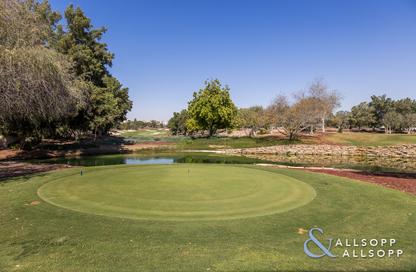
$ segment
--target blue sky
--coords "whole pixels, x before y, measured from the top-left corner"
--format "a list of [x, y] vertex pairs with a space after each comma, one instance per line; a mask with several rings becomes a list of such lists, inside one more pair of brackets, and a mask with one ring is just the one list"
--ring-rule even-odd
[[331, 88], [336, 89], [343, 95], [342, 109], [347, 109], [374, 94], [386, 94], [394, 98], [407, 97], [416, 97], [416, 1], [230, 1], [204, 1], [200, 0], [186, 1], [164, 1], [56, 0], [50, 0], [54, 9], [61, 11], [70, 3], [81, 6], [96, 27], [104, 26], [108, 28], [104, 40], [116, 57], [111, 72], [129, 89], [134, 105], [128, 118], [168, 120], [173, 112], [185, 108], [194, 91], [199, 90], [207, 78], [217, 78], [231, 87], [231, 95], [238, 108], [253, 105], [267, 105], [277, 94], [289, 94], [303, 90], [316, 78], [323, 78]]

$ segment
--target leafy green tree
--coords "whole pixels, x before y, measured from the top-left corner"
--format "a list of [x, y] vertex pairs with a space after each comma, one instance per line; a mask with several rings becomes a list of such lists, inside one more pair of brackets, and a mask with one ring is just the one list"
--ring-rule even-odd
[[77, 75], [83, 79], [91, 82], [95, 85], [101, 87], [105, 87], [104, 81], [104, 77], [109, 75], [107, 67], [111, 66], [114, 56], [107, 48], [107, 44], [100, 41], [106, 30], [105, 28], [94, 29], [92, 25], [91, 21], [84, 13], [80, 7], [75, 8], [72, 4], [67, 7], [65, 11], [66, 27], [67, 31], [65, 31], [62, 25], [58, 25], [58, 40], [56, 46], [57, 50], [64, 54], [69, 55], [74, 62], [74, 69]]
[[406, 128], [408, 134], [409, 134], [416, 130], [416, 113], [409, 113], [405, 115], [403, 119], [403, 124], [404, 128]]
[[374, 110], [367, 102], [363, 102], [358, 105], [353, 107], [352, 107], [351, 111], [350, 120], [352, 126], [357, 127], [360, 129], [367, 126], [371, 126], [375, 123]]
[[237, 119], [238, 117], [238, 126], [243, 128], [247, 128], [251, 130], [249, 135], [250, 137], [254, 136], [257, 130], [261, 128], [265, 128], [267, 124], [267, 121], [265, 111], [262, 106], [254, 106], [252, 107], [246, 108], [242, 108], [238, 110]]
[[333, 124], [338, 130], [338, 132], [342, 133], [343, 129], [348, 128], [350, 119], [351, 117], [351, 113], [347, 111], [338, 111], [331, 119], [331, 124]]
[[403, 115], [395, 111], [389, 111], [385, 113], [383, 117], [383, 124], [385, 127], [385, 132], [389, 134], [390, 134], [395, 130], [399, 130], [402, 128], [403, 122]]
[[128, 120], [118, 125], [118, 128], [124, 130], [136, 130], [144, 128], [163, 128], [164, 126], [163, 122], [155, 120], [147, 121], [137, 120], [136, 118], [133, 120]]
[[134, 120], [128, 120], [119, 124], [118, 128], [122, 130], [136, 130], [140, 128], [142, 128], [141, 121], [139, 121], [135, 118]]
[[111, 76], [105, 76], [103, 79], [106, 91], [112, 94], [112, 97], [116, 102], [114, 121], [107, 129], [109, 129], [119, 123], [125, 120], [127, 113], [131, 110], [132, 106], [132, 102], [129, 98], [128, 93], [129, 89], [123, 86], [115, 77]]
[[414, 100], [410, 98], [403, 98], [405, 99], [401, 99], [394, 101], [393, 102], [394, 110], [399, 113], [403, 115], [411, 114], [412, 113], [416, 113], [416, 100]]
[[91, 116], [89, 120], [89, 127], [93, 132], [95, 136], [100, 135], [105, 132], [107, 128], [112, 126], [114, 124], [117, 113], [117, 102], [114, 98], [113, 93], [109, 92], [104, 88], [100, 88], [90, 84], [89, 101], [92, 106], [89, 113]]
[[371, 96], [371, 100], [368, 106], [372, 109], [374, 117], [374, 121], [372, 125], [375, 127], [375, 126], [379, 126], [383, 125], [383, 123], [384, 115], [388, 112], [394, 110], [394, 106], [393, 101], [390, 97], [389, 99], [385, 94], [381, 96], [377, 96], [375, 95]]
[[169, 120], [167, 126], [171, 131], [173, 135], [177, 135], [181, 134], [186, 135], [187, 133], [187, 129], [186, 125], [188, 118], [188, 113], [186, 109], [185, 109], [180, 112], [175, 112], [173, 113], [173, 117]]
[[237, 114], [237, 109], [231, 99], [228, 86], [222, 88], [220, 81], [216, 79], [217, 80], [206, 81], [204, 89], [201, 89], [193, 94], [193, 99], [189, 102], [188, 107], [189, 120], [187, 122], [187, 129], [193, 131], [204, 130], [208, 130], [209, 137], [210, 136], [214, 135], [218, 129], [230, 128], [235, 121], [235, 118]]
[[90, 20], [84, 13], [81, 8], [70, 5], [65, 11], [66, 27], [67, 31], [60, 25], [57, 26], [55, 48], [60, 52], [69, 56], [74, 63], [74, 70], [78, 78], [84, 81], [88, 87], [86, 94], [88, 102], [86, 107], [81, 109], [76, 116], [70, 122], [72, 127], [83, 130], [90, 130], [97, 134], [105, 133], [110, 129], [125, 120], [127, 112], [131, 109], [133, 103], [129, 100], [128, 93], [128, 89], [123, 87], [117, 79], [110, 75], [108, 69], [112, 64], [114, 56], [107, 48], [106, 44], [100, 41], [106, 30], [105, 28], [94, 29]]

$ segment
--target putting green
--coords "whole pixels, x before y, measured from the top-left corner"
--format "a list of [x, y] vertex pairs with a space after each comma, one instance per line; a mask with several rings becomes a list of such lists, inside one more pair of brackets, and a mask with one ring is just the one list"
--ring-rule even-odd
[[52, 181], [39, 188], [38, 195], [47, 202], [57, 206], [81, 212], [124, 218], [160, 220], [210, 220], [252, 217], [284, 212], [304, 205], [312, 200], [316, 194], [313, 188], [305, 183], [291, 177], [259, 169], [237, 166], [181, 164], [182, 165], [154, 165], [97, 167], [85, 169], [83, 175], [78, 174], [65, 177]]

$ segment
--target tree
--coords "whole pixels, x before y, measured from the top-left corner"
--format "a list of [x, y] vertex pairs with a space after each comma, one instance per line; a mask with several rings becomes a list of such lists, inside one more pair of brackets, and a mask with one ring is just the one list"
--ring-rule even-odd
[[53, 134], [57, 124], [74, 115], [78, 108], [84, 105], [83, 100], [82, 85], [76, 80], [71, 72], [72, 64], [67, 57], [48, 47], [48, 43], [51, 33], [51, 22], [47, 20], [48, 16], [41, 16], [40, 9], [45, 13], [49, 4], [39, 4], [33, 1], [26, 1], [0, 0], [0, 114], [1, 132], [10, 135], [17, 135], [22, 141], [28, 136], [38, 139], [45, 135]]
[[91, 21], [83, 12], [80, 8], [70, 5], [65, 11], [66, 27], [67, 31], [59, 24], [56, 29], [56, 42], [52, 45], [60, 52], [70, 57], [74, 64], [74, 70], [78, 78], [84, 81], [88, 87], [87, 98], [88, 102], [87, 107], [80, 109], [77, 115], [70, 122], [72, 128], [83, 130], [92, 130], [95, 135], [108, 132], [111, 128], [117, 126], [126, 119], [126, 114], [132, 108], [132, 103], [129, 99], [128, 94], [128, 89], [124, 87], [118, 80], [109, 73], [108, 69], [112, 64], [114, 56], [107, 48], [106, 44], [100, 41], [106, 30], [105, 28], [94, 29], [92, 25]]
[[104, 28], [94, 29], [89, 18], [85, 16], [82, 10], [71, 5], [65, 11], [66, 26], [58, 24], [61, 18], [60, 14], [52, 10], [48, 1], [39, 2], [34, 0], [0, 0], [0, 60], [1, 100], [3, 113], [0, 117], [2, 124], [0, 129], [9, 133], [22, 134], [24, 128], [25, 133], [49, 136], [64, 135], [67, 131], [76, 137], [77, 133], [71, 133], [75, 131], [105, 133], [125, 120], [126, 115], [133, 105], [128, 96], [128, 90], [114, 77], [108, 71], [114, 56], [100, 40], [105, 32]]
[[329, 90], [328, 86], [327, 86], [322, 79], [318, 79], [313, 82], [309, 88], [308, 95], [311, 100], [309, 101], [310, 107], [315, 107], [314, 111], [316, 112], [317, 116], [321, 122], [322, 132], [325, 132], [325, 122], [330, 115], [331, 115], [335, 108], [339, 107], [341, 98], [340, 94], [334, 90]]
[[115, 77], [111, 76], [105, 76], [103, 80], [105, 87], [105, 91], [112, 94], [112, 99], [116, 101], [114, 121], [107, 129], [109, 129], [115, 126], [125, 120], [127, 113], [131, 110], [132, 106], [132, 102], [129, 98], [128, 93], [129, 89], [123, 86]]
[[374, 124], [375, 120], [373, 113], [374, 111], [372, 107], [366, 102], [363, 102], [358, 105], [353, 107], [352, 106], [350, 118], [351, 125], [357, 127], [360, 129], [363, 127], [368, 126], [372, 126], [370, 125]]
[[173, 113], [173, 117], [169, 120], [167, 125], [168, 127], [171, 131], [173, 135], [177, 135], [181, 134], [185, 135], [187, 134], [187, 130], [186, 123], [188, 119], [188, 113], [186, 109], [185, 109], [180, 112], [175, 112]]
[[308, 107], [309, 102], [305, 99], [301, 99], [294, 104], [286, 108], [286, 111], [283, 112], [281, 116], [281, 126], [283, 129], [283, 134], [287, 136], [290, 141], [294, 140], [298, 138], [301, 132], [310, 127], [310, 114], [304, 109]]
[[288, 99], [284, 96], [281, 95], [277, 97], [267, 109], [266, 111], [272, 124], [281, 129], [282, 134], [286, 136], [290, 140], [295, 140], [300, 136], [301, 132], [311, 127], [312, 120], [314, 120], [315, 116], [312, 112], [315, 112], [315, 106], [314, 101], [311, 97], [297, 96], [296, 100], [293, 104], [289, 104]]
[[383, 124], [385, 127], [385, 132], [391, 135], [392, 131], [401, 129], [401, 128], [403, 124], [403, 116], [395, 111], [389, 111], [384, 114], [383, 115]]
[[210, 136], [214, 135], [218, 129], [230, 128], [235, 120], [237, 109], [232, 101], [230, 97], [228, 86], [222, 87], [219, 80], [215, 79], [216, 80], [206, 81], [204, 89], [201, 89], [193, 94], [193, 99], [188, 104], [188, 110], [189, 118], [187, 122], [187, 128], [192, 131], [204, 130], [208, 130], [209, 137]]
[[385, 95], [380, 96], [372, 95], [370, 103], [363, 102], [352, 108], [350, 120], [352, 125], [361, 128], [362, 126], [377, 127], [385, 126], [386, 130], [386, 133], [391, 133], [395, 130], [400, 130], [407, 129], [410, 127], [407, 123], [408, 116], [412, 120], [412, 114], [416, 112], [416, 100], [409, 98], [407, 98], [396, 100], [389, 98]]
[[416, 113], [416, 100], [414, 100], [410, 98], [403, 98], [405, 99], [401, 99], [394, 101], [392, 101], [393, 107], [395, 111], [405, 116], [405, 115], [413, 113]]
[[238, 110], [237, 119], [238, 117], [238, 125], [241, 127], [250, 129], [250, 133], [249, 136], [251, 137], [255, 135], [256, 131], [260, 128], [264, 128], [266, 125], [266, 120], [265, 111], [262, 106], [252, 106], [254, 107], [246, 108], [242, 108]]
[[287, 98], [283, 95], [278, 95], [268, 107], [266, 108], [265, 113], [267, 124], [269, 124], [275, 127], [277, 127], [281, 126], [283, 113], [284, 114], [288, 110], [289, 106], [289, 104]]
[[65, 32], [63, 26], [59, 24], [57, 32], [58, 39], [56, 45], [56, 49], [63, 54], [69, 55], [74, 62], [74, 69], [77, 75], [87, 81], [91, 82], [95, 85], [101, 87], [105, 87], [104, 81], [104, 77], [109, 75], [107, 67], [111, 67], [114, 56], [107, 48], [107, 44], [100, 41], [106, 30], [105, 28], [94, 29], [89, 18], [85, 16], [80, 7], [75, 8], [72, 4], [66, 8], [65, 12], [66, 26], [67, 32]]
[[77, 88], [77, 83], [74, 81], [69, 72], [69, 63], [57, 53], [51, 50], [44, 48], [34, 48], [32, 49], [4, 49], [0, 55], [0, 121], [5, 124], [8, 133], [14, 134], [19, 134], [23, 137], [31, 135], [40, 137], [45, 130], [50, 127], [50, 123], [56, 122], [62, 119], [72, 116], [83, 103], [83, 96]]
[[135, 118], [134, 120], [130, 120], [124, 121], [118, 125], [118, 128], [124, 130], [136, 130], [144, 128], [163, 128], [164, 126], [163, 122], [155, 120], [147, 121], [138, 120]]
[[409, 134], [416, 130], [416, 113], [409, 113], [405, 115], [403, 119], [403, 126], [407, 129], [407, 133]]
[[371, 101], [369, 104], [373, 112], [374, 116], [374, 121], [372, 125], [375, 126], [379, 126], [383, 125], [384, 116], [387, 112], [392, 111], [394, 111], [394, 106], [393, 101], [390, 97], [389, 99], [385, 94], [381, 96], [377, 96], [375, 95], [371, 96]]
[[332, 117], [331, 122], [332, 124], [337, 127], [338, 131], [338, 132], [342, 133], [343, 129], [348, 127], [351, 116], [351, 113], [347, 111], [339, 111]]
[[51, 44], [53, 40], [54, 31], [57, 23], [61, 18], [58, 12], [52, 12], [50, 5], [47, 1], [39, 2], [31, 0], [24, 0], [20, 1], [16, 0], [0, 0], [0, 45], [9, 48], [18, 48], [36, 46], [45, 46]]
[[94, 105], [89, 109], [91, 110], [89, 113], [90, 116], [88, 124], [89, 124], [89, 128], [93, 131], [95, 138], [106, 131], [114, 124], [117, 117], [117, 100], [115, 100], [113, 95], [110, 91], [109, 93], [106, 88], [101, 88], [90, 84], [89, 101], [90, 105]]

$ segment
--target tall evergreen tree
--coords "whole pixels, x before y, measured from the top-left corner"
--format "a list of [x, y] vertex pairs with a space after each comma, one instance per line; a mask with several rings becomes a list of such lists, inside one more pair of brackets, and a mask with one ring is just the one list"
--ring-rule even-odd
[[122, 86], [120, 82], [109, 73], [108, 68], [111, 67], [114, 56], [107, 48], [107, 44], [101, 41], [102, 36], [106, 32], [106, 28], [94, 28], [90, 20], [79, 7], [75, 8], [72, 4], [65, 10], [66, 28], [59, 26], [57, 28], [57, 42], [54, 44], [58, 51], [69, 56], [74, 61], [74, 70], [77, 76], [85, 82], [87, 102], [87, 106], [80, 111], [76, 117], [71, 120], [71, 126], [77, 129], [86, 130], [92, 130], [95, 134], [105, 133], [111, 128], [116, 126], [125, 119], [127, 112], [132, 108], [132, 103], [129, 99], [128, 94], [128, 89]]

